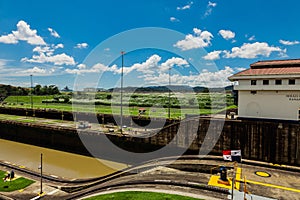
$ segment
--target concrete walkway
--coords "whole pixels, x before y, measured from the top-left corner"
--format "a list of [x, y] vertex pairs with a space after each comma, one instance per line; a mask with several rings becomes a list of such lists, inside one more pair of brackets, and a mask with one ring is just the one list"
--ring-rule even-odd
[[[245, 199], [244, 198], [244, 197], [248, 200], [277, 200], [273, 198], [264, 197], [252, 194], [244, 194], [244, 192], [239, 192], [241, 191], [234, 190], [233, 195], [233, 199], [231, 195], [228, 195], [228, 199], [239, 200]], [[230, 193], [232, 194], [232, 192], [230, 189]]]

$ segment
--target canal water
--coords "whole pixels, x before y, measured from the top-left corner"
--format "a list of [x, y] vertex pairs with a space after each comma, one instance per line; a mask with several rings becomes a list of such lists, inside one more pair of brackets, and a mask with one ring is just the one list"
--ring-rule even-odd
[[107, 175], [121, 169], [128, 167], [126, 164], [118, 163], [111, 161], [98, 159], [90, 157], [49, 149], [26, 144], [0, 139], [0, 161], [7, 161], [18, 166], [27, 168], [34, 171], [39, 172], [40, 161], [41, 153], [43, 154], [43, 173], [48, 175], [52, 175], [62, 177], [69, 179], [79, 179], [97, 177]]

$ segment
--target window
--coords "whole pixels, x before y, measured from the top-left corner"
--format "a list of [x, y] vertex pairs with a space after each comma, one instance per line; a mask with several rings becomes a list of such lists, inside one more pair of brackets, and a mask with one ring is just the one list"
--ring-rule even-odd
[[257, 91], [251, 91], [250, 93], [254, 95], [255, 94], [257, 94]]
[[289, 79], [289, 85], [295, 85], [295, 79]]
[[256, 85], [256, 80], [251, 80], [251, 85]]
[[275, 80], [275, 85], [281, 85], [282, 84], [282, 80]]
[[269, 85], [269, 80], [263, 80], [263, 85]]

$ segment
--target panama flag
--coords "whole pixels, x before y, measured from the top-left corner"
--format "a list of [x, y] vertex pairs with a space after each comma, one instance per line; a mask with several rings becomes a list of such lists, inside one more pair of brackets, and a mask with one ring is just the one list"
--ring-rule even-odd
[[229, 161], [234, 161], [241, 162], [241, 150], [223, 150], [223, 159]]

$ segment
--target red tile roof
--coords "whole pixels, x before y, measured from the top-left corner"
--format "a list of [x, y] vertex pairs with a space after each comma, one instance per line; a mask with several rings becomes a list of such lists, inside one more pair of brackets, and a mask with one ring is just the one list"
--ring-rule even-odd
[[300, 74], [300, 67], [284, 67], [280, 68], [266, 68], [254, 69], [250, 68], [250, 69], [242, 71], [234, 75], [237, 76], [254, 75], [281, 75], [286, 74], [284, 75], [293, 74]]
[[300, 74], [300, 59], [295, 59], [293, 60], [275, 60], [263, 61], [259, 61], [250, 65], [251, 68], [240, 72], [228, 78], [230, 79], [235, 78], [241, 76], [245, 76], [266, 75], [287, 75]]
[[291, 59], [289, 60], [273, 60], [259, 61], [250, 65], [251, 68], [264, 68], [269, 67], [267, 68], [274, 67], [300, 67], [300, 59]]

